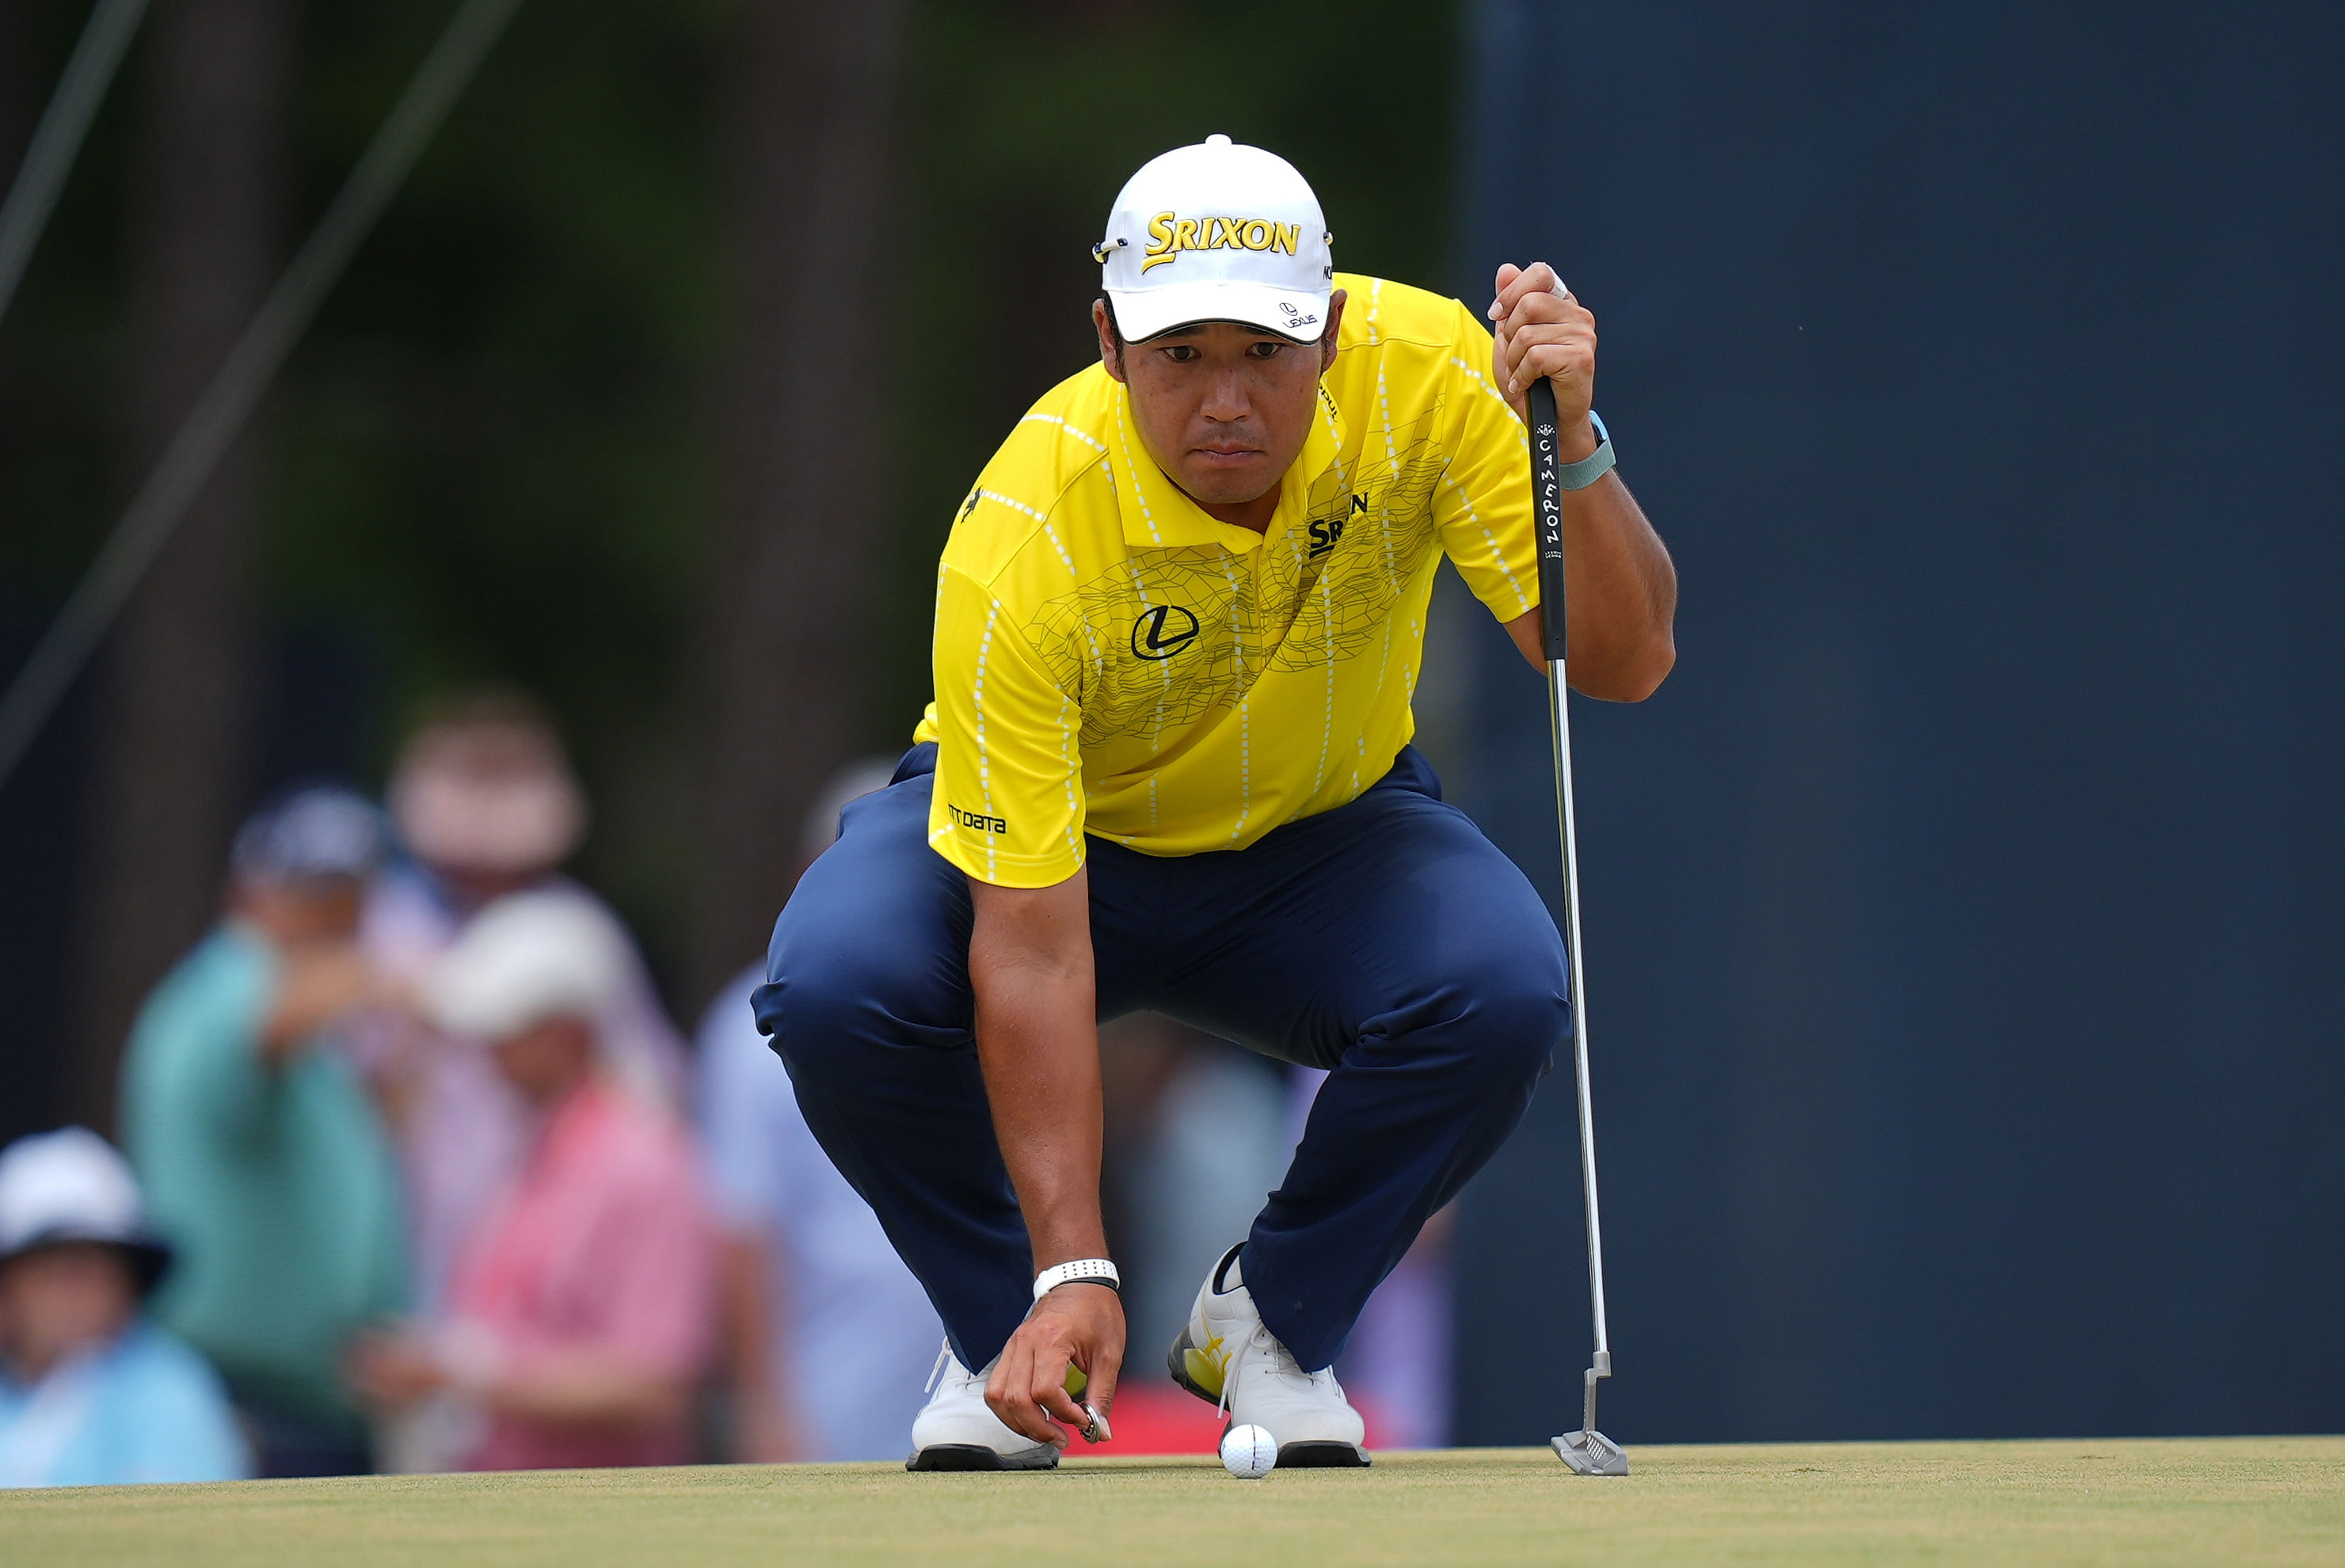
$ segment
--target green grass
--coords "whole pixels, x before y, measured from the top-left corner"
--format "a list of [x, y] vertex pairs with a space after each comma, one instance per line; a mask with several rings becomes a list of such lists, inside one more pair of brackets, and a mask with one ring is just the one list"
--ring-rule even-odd
[[1209, 1460], [1131, 1460], [1071, 1462], [1054, 1474], [912, 1476], [893, 1466], [724, 1467], [0, 1493], [0, 1564], [221, 1564], [589, 1568], [605, 1564], [936, 1563], [1265, 1564], [1687, 1563], [2323, 1564], [2345, 1563], [2345, 1438], [1637, 1448], [1628, 1480], [1576, 1479], [1543, 1450], [1386, 1454], [1370, 1472], [1282, 1472], [1254, 1484], [1228, 1478]]

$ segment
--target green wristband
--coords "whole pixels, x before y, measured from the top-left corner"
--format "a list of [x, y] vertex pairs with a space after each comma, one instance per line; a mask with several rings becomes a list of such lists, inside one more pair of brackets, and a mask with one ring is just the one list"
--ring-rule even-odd
[[1557, 470], [1558, 485], [1567, 492], [1587, 489], [1615, 466], [1616, 453], [1602, 419], [1591, 410], [1589, 416], [1599, 438], [1599, 445], [1594, 453], [1576, 462], [1560, 465]]

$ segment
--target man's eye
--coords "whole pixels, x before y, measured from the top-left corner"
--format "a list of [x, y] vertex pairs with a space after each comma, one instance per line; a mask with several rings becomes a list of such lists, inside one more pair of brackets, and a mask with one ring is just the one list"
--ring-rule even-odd
[[1258, 341], [1249, 346], [1248, 352], [1254, 358], [1266, 359], [1276, 356], [1284, 345], [1268, 341]]
[[1193, 345], [1174, 345], [1167, 348], [1164, 351], [1175, 363], [1187, 363], [1197, 358], [1197, 350]]

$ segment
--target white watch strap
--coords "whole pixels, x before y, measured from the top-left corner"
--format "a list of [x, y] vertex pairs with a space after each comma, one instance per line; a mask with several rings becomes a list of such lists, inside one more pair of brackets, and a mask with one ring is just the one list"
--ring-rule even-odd
[[1050, 1291], [1061, 1285], [1074, 1282], [1098, 1283], [1120, 1290], [1120, 1273], [1112, 1260], [1102, 1258], [1073, 1260], [1058, 1264], [1045, 1270], [1035, 1279], [1032, 1290], [1033, 1299], [1038, 1302]]

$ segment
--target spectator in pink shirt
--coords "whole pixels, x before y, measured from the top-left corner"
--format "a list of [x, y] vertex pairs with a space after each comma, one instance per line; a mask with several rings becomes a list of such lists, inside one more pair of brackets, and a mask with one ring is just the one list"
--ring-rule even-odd
[[626, 966], [607, 927], [557, 895], [532, 891], [498, 899], [472, 921], [432, 976], [429, 1000], [437, 1023], [452, 1037], [481, 1041], [533, 1114], [533, 1138], [517, 1174], [486, 1210], [457, 1258], [443, 1325], [368, 1341], [356, 1357], [355, 1379], [378, 1403], [397, 1410], [435, 1404], [448, 1444], [468, 1469], [566, 1468], [677, 1463], [691, 1460], [691, 1399], [712, 1348], [716, 1246], [687, 1140], [675, 1119], [614, 1086], [598, 1064], [598, 1036]]
[[[488, 691], [453, 701], [414, 732], [401, 751], [388, 790], [390, 810], [407, 854], [369, 885], [359, 938], [365, 956], [376, 971], [417, 989], [481, 911], [499, 898], [522, 891], [559, 894], [603, 922], [618, 951], [612, 993], [599, 1017], [598, 1047], [605, 1077], [655, 1105], [680, 1106], [687, 1058], [623, 922], [595, 894], [558, 872], [584, 835], [589, 805], [552, 723], [523, 697]], [[484, 1053], [400, 1010], [384, 1010], [348, 1035], [347, 1047], [389, 1114], [403, 1179], [411, 1243], [412, 1292], [420, 1317], [440, 1320], [457, 1257], [484, 1209], [519, 1166], [528, 1112]]]

